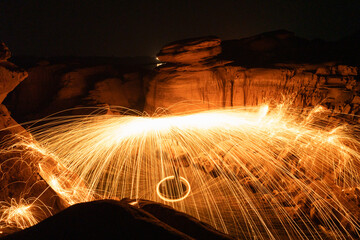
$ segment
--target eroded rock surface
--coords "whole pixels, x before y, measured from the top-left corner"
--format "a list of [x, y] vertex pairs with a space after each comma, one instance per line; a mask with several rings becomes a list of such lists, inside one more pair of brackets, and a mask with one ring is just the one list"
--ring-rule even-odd
[[163, 62], [178, 63], [194, 63], [208, 59], [213, 57], [217, 55], [221, 52], [221, 45], [220, 47], [221, 40], [216, 37], [210, 36], [208, 37], [196, 38], [183, 41], [178, 41], [170, 43], [161, 49], [157, 56], [159, 60]]
[[[70, 62], [48, 63], [41, 63], [28, 69], [29, 76], [26, 80], [16, 88], [6, 100], [6, 104], [11, 111], [13, 115], [19, 122], [23, 122], [42, 118], [54, 113], [71, 108], [86, 107], [93, 107], [105, 105], [118, 105], [129, 108], [142, 110], [144, 102], [143, 77], [144, 73], [144, 69], [138, 68], [131, 68], [127, 69], [120, 65], [108, 63], [97, 63], [91, 64], [74, 62]], [[83, 109], [70, 112], [67, 114], [87, 114], [95, 109]]]
[[108, 78], [100, 81], [96, 83], [93, 89], [89, 91], [88, 100], [96, 105], [101, 104], [105, 104], [117, 106], [122, 106], [130, 108], [133, 107], [133, 108], [138, 107], [143, 105], [144, 97], [142, 78], [141, 73], [127, 73], [120, 77]]
[[11, 54], [9, 50], [5, 44], [1, 42], [0, 45], [0, 103], [2, 103], [5, 98], [9, 92], [10, 92], [22, 81], [28, 76], [27, 72], [12, 63], [7, 61], [7, 59], [11, 57]]
[[[245, 67], [236, 59], [222, 55], [218, 56], [214, 55], [204, 61], [191, 62], [178, 60], [177, 61], [162, 59], [165, 63], [156, 69], [153, 75], [148, 78], [145, 111], [154, 112], [158, 108], [171, 108], [170, 111], [175, 112], [194, 109], [208, 109], [232, 106], [253, 106], [268, 103], [278, 103], [285, 100], [292, 103], [294, 107], [301, 108], [315, 106], [321, 104], [332, 110], [336, 113], [356, 115], [360, 113], [359, 98], [360, 83], [359, 78], [359, 69], [357, 65], [346, 65], [335, 62], [322, 62], [309, 64], [301, 63], [281, 63], [285, 59], [272, 57], [271, 61], [272, 65], [266, 65], [266, 67]], [[285, 30], [276, 33], [263, 35], [243, 40], [243, 44], [255, 52], [261, 52], [274, 51], [287, 42], [301, 41]], [[193, 43], [192, 39], [187, 43], [184, 39], [182, 48], [179, 43], [171, 45], [179, 49], [183, 49], [182, 54], [192, 54], [192, 50], [186, 50], [186, 46]], [[158, 55], [162, 57], [169, 47], [165, 46]], [[185, 106], [178, 103], [191, 103], [193, 106]]]
[[[39, 168], [38, 161], [42, 158], [36, 152], [22, 144], [24, 141], [31, 142], [32, 138], [30, 134], [11, 117], [9, 112], [5, 105], [0, 104], [0, 227], [1, 228], [0, 235], [18, 230], [26, 226], [29, 222], [21, 220], [15, 211], [11, 212], [10, 209], [14, 209], [24, 207], [25, 210], [31, 206], [34, 216], [33, 221], [39, 221], [57, 212], [64, 207], [57, 195], [39, 175]], [[0, 103], [2, 102], [9, 92], [13, 90], [17, 85], [27, 77], [28, 73], [6, 60], [11, 56], [9, 49], [2, 43], [0, 47]]]

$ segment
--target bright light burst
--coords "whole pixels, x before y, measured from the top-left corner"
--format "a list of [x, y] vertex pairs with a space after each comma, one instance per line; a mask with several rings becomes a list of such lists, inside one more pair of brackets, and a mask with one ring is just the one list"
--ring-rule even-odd
[[359, 162], [358, 141], [348, 133], [345, 126], [328, 127], [328, 123], [323, 117], [325, 109], [317, 108], [305, 114], [297, 114], [282, 104], [271, 110], [266, 106], [248, 109], [229, 109], [206, 111], [183, 115], [152, 117], [121, 115], [109, 115], [66, 118], [50, 122], [32, 130], [36, 142], [31, 147], [40, 151], [44, 158], [40, 161], [40, 174], [57, 193], [70, 204], [96, 199], [111, 198], [116, 199], [127, 198], [138, 199], [142, 198], [164, 203], [208, 223], [222, 231], [241, 238], [278, 239], [290, 238], [294, 239], [323, 238], [331, 236], [341, 239], [352, 237], [359, 237], [359, 225], [357, 211], [352, 210], [359, 206], [349, 198], [360, 186]]
[[18, 201], [15, 199], [11, 199], [10, 202], [0, 202], [0, 229], [11, 228], [17, 228], [24, 229], [34, 225], [39, 222], [39, 216], [49, 213], [44, 213], [43, 204], [40, 204], [40, 201], [36, 199], [28, 199], [26, 200], [22, 198]]

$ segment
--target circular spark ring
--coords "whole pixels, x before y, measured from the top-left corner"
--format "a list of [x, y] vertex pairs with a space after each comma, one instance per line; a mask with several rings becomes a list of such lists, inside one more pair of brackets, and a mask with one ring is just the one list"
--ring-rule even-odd
[[183, 177], [180, 177], [181, 182], [187, 187], [186, 194], [183, 196], [179, 198], [173, 199], [164, 197], [161, 192], [160, 189], [161, 184], [168, 180], [173, 179], [176, 177], [174, 176], [169, 176], [164, 178], [157, 184], [156, 189], [157, 195], [163, 200], [169, 202], [176, 202], [184, 200], [186, 198], [187, 198], [191, 191], [190, 183]]

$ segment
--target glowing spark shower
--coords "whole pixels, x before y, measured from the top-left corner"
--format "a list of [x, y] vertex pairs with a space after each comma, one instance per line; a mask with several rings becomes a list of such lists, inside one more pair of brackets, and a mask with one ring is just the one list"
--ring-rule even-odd
[[359, 143], [349, 132], [351, 127], [344, 125], [331, 126], [324, 116], [327, 112], [319, 107], [302, 114], [290, 110], [285, 104], [274, 108], [262, 107], [214, 110], [182, 115], [152, 117], [123, 115], [94, 115], [83, 117], [59, 118], [30, 130], [36, 140], [23, 143], [39, 155], [39, 167], [42, 178], [70, 205], [75, 203], [97, 199], [112, 198], [148, 199], [166, 204], [210, 224], [219, 230], [241, 238], [278, 239], [291, 238], [296, 239], [325, 238], [331, 235], [342, 240], [359, 236], [360, 227], [356, 201], [352, 202], [348, 196], [359, 193], [360, 181], [360, 166]]
[[11, 199], [10, 203], [8, 202], [0, 202], [0, 229], [5, 228], [14, 227], [18, 228], [23, 229], [27, 228], [39, 222], [39, 220], [36, 215], [44, 211], [40, 208], [40, 205], [36, 199], [20, 199], [19, 203], [15, 199]]

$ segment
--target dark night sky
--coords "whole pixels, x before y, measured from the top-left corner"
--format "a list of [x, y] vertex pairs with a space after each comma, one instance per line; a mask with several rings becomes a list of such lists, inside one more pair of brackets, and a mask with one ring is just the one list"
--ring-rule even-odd
[[102, 0], [0, 0], [0, 40], [4, 40], [15, 55], [56, 56], [66, 55], [89, 56], [153, 56], [165, 44], [171, 41], [192, 37], [211, 35], [216, 35], [224, 39], [242, 38], [264, 32], [279, 29], [286, 29], [294, 32], [299, 36], [310, 39], [319, 38], [327, 40], [336, 40], [360, 30], [360, 0], [265, 0], [222, 0], [216, 1], [206, 0]]

